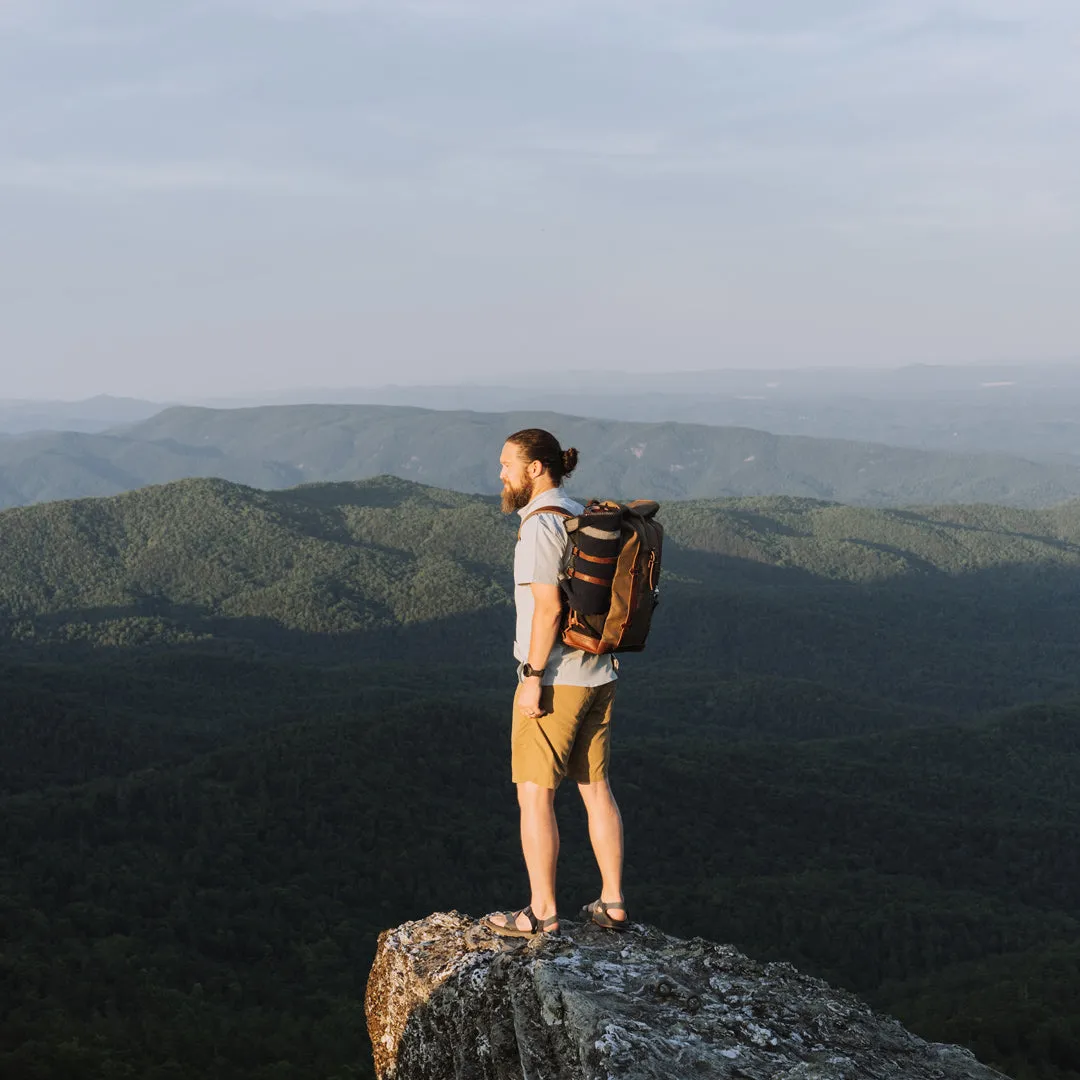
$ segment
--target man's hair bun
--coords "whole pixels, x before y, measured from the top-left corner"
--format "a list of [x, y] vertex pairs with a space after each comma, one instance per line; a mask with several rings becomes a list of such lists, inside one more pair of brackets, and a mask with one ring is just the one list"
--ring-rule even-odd
[[532, 428], [519, 431], [507, 437], [507, 442], [516, 445], [524, 462], [540, 461], [556, 484], [560, 484], [563, 478], [571, 473], [578, 463], [578, 452], [575, 447], [564, 451], [553, 434], [543, 429]]

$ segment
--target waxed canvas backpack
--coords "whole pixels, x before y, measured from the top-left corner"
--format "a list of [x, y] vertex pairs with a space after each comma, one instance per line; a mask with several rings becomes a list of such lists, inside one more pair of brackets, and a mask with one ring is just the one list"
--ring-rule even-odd
[[553, 513], [562, 517], [572, 547], [565, 579], [561, 585], [565, 607], [561, 637], [564, 644], [594, 654], [641, 651], [645, 645], [658, 599], [664, 527], [654, 518], [659, 508], [656, 502], [639, 499], [629, 503], [594, 500], [576, 517], [560, 506], [543, 506], [528, 514]]

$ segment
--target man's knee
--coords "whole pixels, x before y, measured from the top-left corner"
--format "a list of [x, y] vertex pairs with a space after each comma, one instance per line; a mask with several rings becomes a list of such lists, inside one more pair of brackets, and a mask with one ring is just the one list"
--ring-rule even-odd
[[578, 782], [578, 790], [587, 808], [600, 807], [611, 803], [613, 799], [609, 782], [605, 779], [591, 782]]
[[555, 788], [544, 787], [532, 781], [522, 781], [516, 785], [519, 805], [523, 808], [532, 808], [541, 807], [554, 803]]

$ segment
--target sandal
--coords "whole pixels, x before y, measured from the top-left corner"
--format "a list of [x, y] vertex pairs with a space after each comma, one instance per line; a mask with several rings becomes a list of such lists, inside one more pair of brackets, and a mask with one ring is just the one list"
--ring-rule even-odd
[[[547, 928], [558, 922], [558, 916], [554, 915], [546, 919], [538, 920], [532, 911], [530, 905], [516, 912], [497, 912], [493, 915], [502, 915], [506, 924], [492, 922], [493, 916], [486, 916], [481, 921], [486, 928], [502, 936], [511, 937], [533, 937], [543, 934], [554, 936], [560, 933], [558, 929], [551, 930]], [[519, 929], [516, 925], [517, 920], [522, 914], [529, 920], [530, 928], [526, 930]]]
[[[587, 920], [600, 927], [620, 932], [624, 932], [629, 928], [630, 922], [625, 903], [621, 902], [604, 902], [601, 898], [582, 908], [581, 915]], [[611, 909], [620, 909], [626, 913], [626, 917], [622, 920], [614, 920], [606, 913]]]

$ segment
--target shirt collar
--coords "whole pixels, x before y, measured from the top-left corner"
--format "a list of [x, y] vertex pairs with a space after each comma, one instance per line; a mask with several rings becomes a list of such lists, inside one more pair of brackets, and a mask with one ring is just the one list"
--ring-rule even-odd
[[519, 517], [523, 519], [530, 513], [541, 506], [565, 503], [566, 498], [560, 485], [551, 489], [546, 490], [534, 496], [525, 506], [518, 510]]

